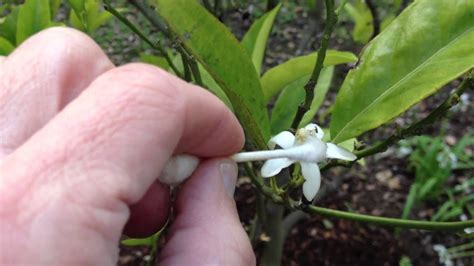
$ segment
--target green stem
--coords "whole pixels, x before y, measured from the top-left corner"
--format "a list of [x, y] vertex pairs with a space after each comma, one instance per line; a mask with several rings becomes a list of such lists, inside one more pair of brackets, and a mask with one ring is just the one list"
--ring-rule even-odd
[[319, 214], [323, 216], [334, 217], [342, 219], [388, 226], [409, 229], [419, 229], [433, 231], [447, 231], [460, 230], [474, 226], [474, 220], [454, 222], [438, 222], [424, 221], [400, 219], [366, 215], [323, 208], [311, 205], [300, 205], [298, 208], [309, 213]]
[[[436, 222], [401, 219], [359, 214], [349, 212], [341, 211], [319, 207], [312, 205], [305, 205], [292, 201], [290, 205], [294, 206], [293, 209], [298, 209], [306, 212], [310, 214], [318, 214], [323, 216], [332, 217], [349, 220], [376, 224], [407, 229], [418, 229], [434, 231], [455, 230], [460, 230], [471, 227], [474, 227], [474, 220], [458, 222]], [[256, 178], [250, 177], [255, 186], [267, 197], [276, 203], [283, 204], [284, 202], [282, 197], [273, 193], [272, 189]]]
[[182, 75], [177, 69], [173, 62], [166, 51], [159, 43], [155, 43], [153, 42], [149, 39], [132, 23], [124, 16], [119, 12], [110, 4], [110, 0], [104, 0], [105, 9], [113, 15], [123, 23], [131, 30], [136, 34], [151, 47], [159, 52], [161, 56], [163, 56], [169, 65], [173, 70], [179, 77], [182, 77]]
[[474, 248], [474, 241], [469, 243], [468, 243], [453, 247], [447, 249], [447, 250], [449, 253], [453, 253], [465, 250], [472, 248]]
[[326, 8], [327, 20], [323, 36], [320, 47], [318, 50], [315, 66], [313, 69], [310, 79], [304, 87], [305, 91], [305, 99], [303, 103], [299, 106], [296, 114], [291, 126], [296, 131], [305, 113], [310, 109], [314, 96], [314, 91], [316, 87], [319, 76], [321, 72], [329, 43], [330, 38], [338, 19], [337, 15], [335, 11], [335, 0], [325, 0]]
[[189, 61], [191, 71], [193, 75], [195, 81], [198, 86], [204, 87], [204, 86], [201, 75], [198, 64], [195, 60], [191, 58], [190, 63]]
[[150, 23], [162, 32], [165, 36], [170, 37], [166, 24], [158, 17], [157, 13], [150, 9], [146, 3], [146, 1], [145, 1], [128, 0], [128, 2], [136, 7], [145, 17]]
[[[259, 232], [261, 232], [261, 228], [266, 226], [265, 212], [265, 197], [260, 193], [256, 193], [256, 212], [251, 229], [249, 236], [249, 237], [254, 245], [257, 241]], [[245, 163], [244, 166], [245, 171], [248, 176], [253, 180], [257, 180], [258, 178], [255, 173], [254, 171], [251, 163]]]
[[450, 259], [456, 259], [468, 257], [474, 257], [474, 251], [466, 251], [468, 252], [464, 252], [452, 254], [449, 255]]
[[188, 82], [190, 82], [192, 79], [192, 74], [190, 68], [190, 63], [189, 58], [186, 52], [182, 47], [183, 46], [178, 46], [178, 52], [180, 53], [184, 71], [184, 80]]

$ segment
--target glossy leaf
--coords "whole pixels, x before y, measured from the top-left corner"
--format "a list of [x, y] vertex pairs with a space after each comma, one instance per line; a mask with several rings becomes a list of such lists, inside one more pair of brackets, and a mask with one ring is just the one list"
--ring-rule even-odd
[[474, 66], [474, 1], [468, 0], [462, 0], [454, 2], [449, 0], [418, 0], [412, 4], [401, 14], [379, 35], [366, 47], [361, 57], [359, 66], [348, 74], [337, 98], [331, 124], [331, 132], [334, 137], [333, 142], [339, 142], [357, 136], [366, 131], [378, 127], [406, 110], [416, 103], [433, 93], [445, 84], [461, 75]]
[[113, 16], [111, 13], [101, 10], [100, 1], [98, 0], [86, 0], [85, 5], [85, 19], [86, 23], [87, 31], [90, 34], [94, 32], [96, 30], [102, 25], [109, 21]]
[[18, 7], [14, 7], [11, 11], [11, 13], [7, 15], [4, 19], [0, 24], [0, 35], [10, 42], [11, 44], [16, 45], [16, 37], [17, 25], [19, 9]]
[[390, 14], [386, 16], [381, 23], [380, 27], [381, 29], [381, 31], [385, 30], [396, 17], [395, 15], [391, 14]]
[[292, 120], [294, 119], [298, 105], [304, 100], [305, 94], [303, 87], [309, 78], [309, 75], [307, 75], [291, 83], [282, 90], [272, 110], [270, 121], [272, 135], [275, 135], [284, 130], [286, 130], [291, 127]]
[[281, 3], [274, 8], [263, 16], [255, 21], [242, 39], [241, 43], [247, 53], [252, 59], [252, 61], [258, 73], [260, 74], [263, 60], [268, 39], [276, 17], [281, 7]]
[[82, 20], [79, 18], [74, 10], [71, 10], [69, 14], [69, 22], [70, 26], [74, 27], [76, 29], [81, 31], [86, 32], [86, 27]]
[[305, 113], [300, 123], [299, 127], [309, 124], [313, 119], [322, 104], [329, 89], [331, 84], [332, 79], [334, 72], [334, 66], [323, 68], [323, 69], [318, 80], [317, 86], [315, 90], [315, 96], [313, 100], [309, 110]]
[[234, 112], [235, 112], [231, 102], [223, 90], [217, 83], [205, 68], [200, 64], [199, 63], [199, 68], [201, 75], [202, 80], [204, 85], [208, 89], [215, 95], [230, 109]]
[[[289, 128], [296, 114], [298, 106], [305, 99], [305, 92], [303, 88], [309, 79], [309, 74], [291, 83], [283, 89], [278, 98], [272, 111], [271, 120], [271, 131], [273, 135]], [[305, 126], [310, 123], [322, 103], [329, 88], [335, 67], [328, 67], [322, 69], [315, 91], [315, 96], [313, 99], [310, 110], [304, 115], [299, 127]]]
[[353, 20], [355, 24], [352, 32], [352, 36], [353, 40], [357, 42], [362, 44], [366, 44], [370, 39], [373, 34], [374, 29], [373, 24], [373, 18], [371, 13], [369, 9], [363, 0], [357, 0], [353, 6], [350, 2], [345, 4], [344, 8], [349, 15]]
[[15, 47], [6, 39], [2, 37], [0, 37], [0, 56], [5, 56], [9, 54], [13, 51]]
[[[312, 53], [305, 56], [296, 57], [268, 70], [261, 78], [262, 87], [265, 101], [269, 101], [271, 97], [278, 93], [281, 90], [292, 82], [311, 73], [315, 65], [317, 53]], [[357, 61], [357, 57], [353, 54], [349, 52], [344, 52], [332, 50], [328, 50], [324, 62], [324, 66], [329, 66], [353, 62]]]
[[69, 22], [74, 27], [89, 34], [91, 34], [96, 30], [102, 25], [110, 20], [114, 16], [110, 13], [101, 10], [100, 3], [98, 0], [82, 0], [82, 6], [79, 12], [75, 7], [70, 13]]
[[53, 25], [51, 19], [49, 1], [47, 0], [27, 0], [20, 8], [18, 15], [16, 38], [17, 46], [21, 43], [26, 39], [36, 33]]
[[85, 10], [85, 0], [67, 0], [71, 7], [78, 17], [82, 17], [82, 15]]
[[259, 79], [251, 60], [235, 38], [225, 26], [196, 1], [184, 0], [156, 0], [156, 10], [162, 18], [166, 21], [170, 28], [188, 51], [202, 64], [225, 92], [235, 109], [236, 113], [248, 135], [260, 149], [266, 148], [266, 142], [269, 138], [269, 122], [267, 112], [263, 100]]

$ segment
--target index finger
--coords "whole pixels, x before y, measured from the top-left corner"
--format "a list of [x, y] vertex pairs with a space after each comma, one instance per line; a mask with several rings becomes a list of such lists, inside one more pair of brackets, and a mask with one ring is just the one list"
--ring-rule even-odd
[[[243, 145], [244, 138], [242, 129], [234, 115], [213, 95], [197, 86], [191, 85], [155, 67], [142, 64], [132, 64], [113, 69], [100, 76], [76, 99], [35, 135], [4, 161], [15, 160], [28, 162], [29, 171], [44, 173], [56, 172], [58, 168], [79, 167], [83, 166], [94, 171], [113, 171], [110, 178], [123, 179], [114, 181], [108, 191], [129, 203], [136, 202], [156, 178], [169, 157], [174, 153], [187, 153], [202, 157], [224, 156], [238, 151]], [[110, 181], [105, 182], [110, 185]]]

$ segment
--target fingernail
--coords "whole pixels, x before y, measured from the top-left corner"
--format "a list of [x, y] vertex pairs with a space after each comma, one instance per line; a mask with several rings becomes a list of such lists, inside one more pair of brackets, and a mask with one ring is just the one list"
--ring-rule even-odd
[[228, 195], [233, 198], [238, 172], [237, 166], [235, 162], [228, 160], [224, 160], [226, 161], [221, 162], [219, 167], [220, 169], [220, 173], [223, 180], [224, 186], [225, 189]]

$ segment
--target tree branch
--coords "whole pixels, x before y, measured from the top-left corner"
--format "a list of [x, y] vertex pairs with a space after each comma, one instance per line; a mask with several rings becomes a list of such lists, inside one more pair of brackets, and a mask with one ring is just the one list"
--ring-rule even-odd
[[325, 0], [326, 8], [327, 20], [323, 37], [321, 41], [321, 44], [317, 54], [316, 63], [311, 75], [310, 79], [304, 87], [305, 91], [305, 99], [303, 103], [299, 106], [296, 114], [291, 126], [292, 129], [296, 130], [304, 115], [310, 108], [314, 97], [314, 91], [316, 87], [319, 76], [321, 72], [329, 43], [330, 38], [338, 19], [337, 15], [335, 11], [335, 4], [334, 0]]

